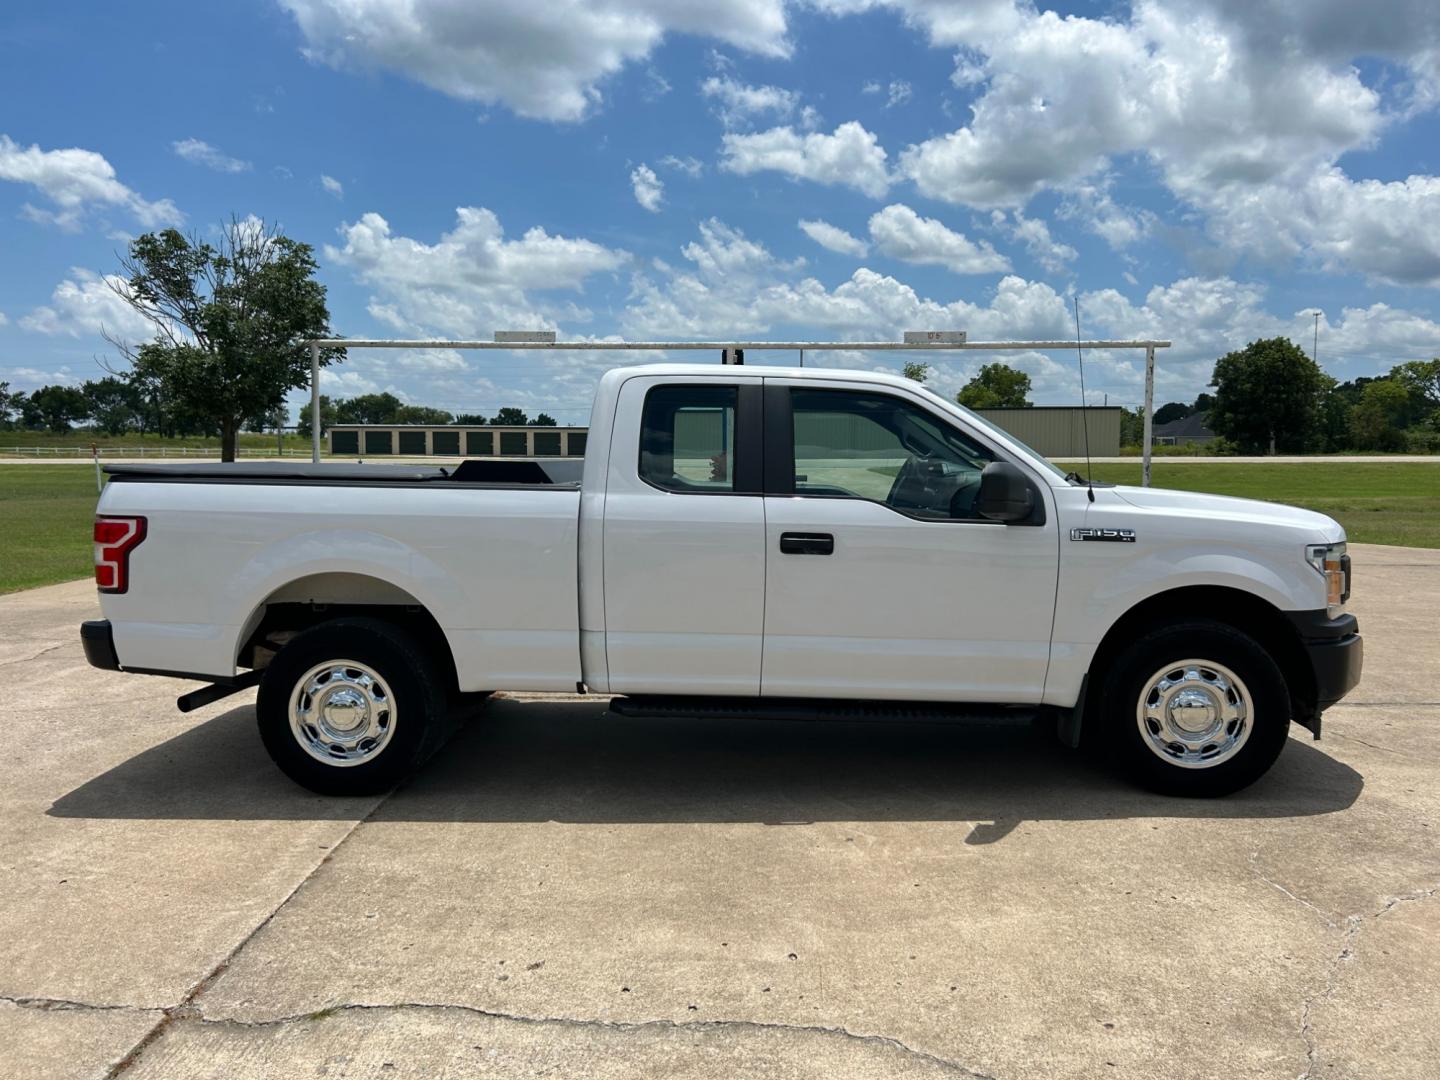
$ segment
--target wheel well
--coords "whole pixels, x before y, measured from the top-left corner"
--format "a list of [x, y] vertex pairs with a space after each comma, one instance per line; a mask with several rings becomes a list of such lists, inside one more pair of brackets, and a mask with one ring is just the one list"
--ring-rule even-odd
[[326, 573], [299, 579], [273, 591], [250, 618], [253, 628], [243, 641], [237, 656], [237, 666], [264, 669], [278, 650], [299, 633], [321, 623], [340, 618], [359, 617], [379, 619], [404, 628], [419, 640], [428, 655], [433, 658], [451, 693], [458, 689], [458, 676], [450, 646], [445, 633], [428, 609], [409, 593], [385, 581], [367, 575]]
[[1098, 698], [1105, 672], [1126, 645], [1150, 629], [1188, 617], [1201, 617], [1223, 622], [1251, 636], [1276, 660], [1288, 687], [1294, 717], [1308, 717], [1314, 712], [1316, 693], [1314, 677], [1296, 629], [1279, 609], [1251, 593], [1221, 586], [1193, 586], [1167, 591], [1147, 598], [1128, 610], [1108, 631], [1092, 659], [1087, 677], [1087, 720]]

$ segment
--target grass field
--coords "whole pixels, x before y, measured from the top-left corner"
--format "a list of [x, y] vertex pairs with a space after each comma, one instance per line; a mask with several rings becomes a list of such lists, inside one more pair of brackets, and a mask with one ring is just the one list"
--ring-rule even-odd
[[[1233, 463], [1181, 464], [1154, 463], [1154, 485], [1283, 502], [1320, 511], [1341, 521], [1351, 541], [1440, 548], [1440, 463], [1375, 462], [1360, 463], [1296, 464]], [[4, 544], [0, 558], [0, 593], [89, 576], [92, 563], [91, 521], [97, 499], [92, 466], [0, 464], [0, 515]], [[1140, 464], [1096, 464], [1095, 479], [1126, 483], [1139, 483]]]
[[[1422, 547], [1440, 547], [1440, 463], [1378, 461], [1359, 463], [1152, 463], [1152, 484], [1156, 486], [1281, 502], [1314, 510], [1332, 516], [1345, 527], [1349, 541]], [[1140, 483], [1141, 464], [1137, 463], [1095, 464], [1094, 479], [1131, 484]], [[1066, 464], [1083, 473], [1084, 465]]]
[[93, 567], [92, 522], [97, 498], [94, 468], [90, 465], [9, 465], [0, 465], [0, 551], [0, 593], [90, 576]]

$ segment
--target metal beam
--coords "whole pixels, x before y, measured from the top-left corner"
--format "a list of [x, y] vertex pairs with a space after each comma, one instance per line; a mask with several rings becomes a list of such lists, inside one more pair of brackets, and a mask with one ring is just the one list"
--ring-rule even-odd
[[[391, 348], [481, 350], [611, 351], [717, 351], [734, 348], [761, 351], [952, 351], [1043, 350], [1076, 349], [1076, 341], [910, 342], [880, 341], [660, 341], [640, 342], [592, 341], [510, 342], [454, 340], [341, 339], [317, 339], [307, 343], [313, 346], [352, 348]], [[1094, 349], [1149, 349], [1170, 347], [1171, 342], [1163, 340], [1097, 340], [1079, 342], [1080, 347]]]
[[319, 387], [321, 342], [317, 340], [309, 342], [312, 380], [311, 389], [312, 453], [312, 463], [318, 464], [321, 460], [320, 445], [320, 398]]
[[1142, 451], [1142, 486], [1149, 488], [1151, 481], [1152, 438], [1153, 434], [1155, 351], [1151, 345], [1146, 350], [1146, 363], [1143, 420]]

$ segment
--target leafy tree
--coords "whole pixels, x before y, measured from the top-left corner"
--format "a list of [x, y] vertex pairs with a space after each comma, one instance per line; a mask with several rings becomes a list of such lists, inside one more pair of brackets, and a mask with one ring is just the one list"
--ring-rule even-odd
[[395, 412], [392, 422], [400, 424], [414, 424], [447, 425], [451, 423], [453, 419], [452, 414], [445, 410], [425, 406], [409, 405], [401, 405]]
[[1131, 410], [1122, 406], [1120, 422], [1120, 445], [1128, 447], [1140, 447], [1143, 441], [1143, 417], [1140, 409]]
[[1242, 453], [1256, 453], [1268, 451], [1300, 452], [1312, 447], [1318, 440], [1318, 422], [1322, 398], [1334, 383], [1299, 346], [1284, 337], [1253, 341], [1242, 350], [1229, 353], [1216, 362], [1210, 385], [1216, 387], [1215, 403], [1208, 416], [1210, 428], [1237, 445]]
[[[337, 404], [330, 396], [322, 394], [319, 396], [320, 414], [320, 424], [322, 434], [336, 423], [341, 422], [337, 417]], [[300, 415], [297, 421], [297, 433], [304, 438], [308, 439], [312, 437], [312, 410], [308, 400], [300, 411]]]
[[506, 407], [501, 409], [490, 422], [492, 425], [503, 426], [524, 426], [529, 423], [528, 418], [523, 410], [513, 407]]
[[1169, 402], [1154, 411], [1153, 423], [1157, 425], [1167, 423], [1187, 417], [1193, 412], [1192, 408], [1184, 403], [1176, 402]]
[[87, 413], [96, 425], [111, 435], [118, 435], [141, 426], [144, 401], [140, 389], [129, 381], [109, 376], [99, 380], [87, 381], [83, 386], [82, 391], [87, 403]]
[[903, 376], [923, 384], [928, 378], [931, 368], [930, 364], [922, 362], [911, 361], [904, 364], [902, 372]]
[[1412, 394], [1420, 399], [1427, 411], [1440, 409], [1440, 357], [1427, 361], [1412, 361], [1404, 363], [1392, 369], [1389, 377], [1398, 381]]
[[1208, 393], [1202, 392], [1197, 397], [1190, 410], [1190, 414], [1199, 413], [1208, 413], [1214, 406], [1214, 396]]
[[11, 392], [7, 381], [0, 381], [0, 429], [9, 430], [20, 413], [21, 406], [24, 396], [21, 391]]
[[29, 397], [33, 406], [32, 417], [37, 414], [45, 427], [57, 434], [69, 432], [73, 423], [87, 419], [90, 414], [85, 394], [79, 388], [57, 385], [47, 385], [33, 392]]
[[972, 409], [1030, 407], [1032, 403], [1027, 399], [1032, 387], [1030, 377], [1025, 373], [1000, 362], [983, 365], [978, 373], [957, 393], [957, 403]]
[[542, 412], [534, 419], [529, 421], [529, 426], [550, 426], [548, 427], [558, 426], [556, 420], [548, 414]]
[[393, 393], [385, 393], [359, 395], [348, 399], [339, 399], [336, 403], [336, 423], [351, 424], [386, 424], [395, 422], [395, 417], [403, 404]]
[[[126, 277], [112, 287], [118, 296], [154, 325], [156, 340], [136, 348], [110, 337], [141, 377], [159, 382], [167, 401], [219, 427], [223, 461], [234, 461], [238, 432], [245, 419], [264, 415], [278, 406], [288, 391], [309, 385], [310, 361], [306, 339], [330, 336], [325, 287], [314, 279], [318, 267], [311, 246], [289, 238], [261, 221], [231, 219], [214, 245], [172, 229], [143, 235], [131, 243], [121, 263]], [[343, 358], [343, 349], [325, 349], [320, 359], [324, 365]]]
[[488, 419], [482, 414], [476, 414], [462, 413], [455, 416], [452, 423], [456, 425], [475, 426], [483, 426], [489, 423]]
[[1384, 378], [1370, 381], [1364, 388], [1359, 403], [1349, 411], [1349, 425], [1352, 442], [1359, 449], [1390, 451], [1402, 450], [1406, 447], [1405, 422], [1411, 403], [1411, 391], [1399, 378]]

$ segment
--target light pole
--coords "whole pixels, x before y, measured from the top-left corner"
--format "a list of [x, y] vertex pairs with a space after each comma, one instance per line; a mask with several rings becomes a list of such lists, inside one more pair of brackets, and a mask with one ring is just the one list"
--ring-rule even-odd
[[1312, 363], [1318, 363], [1317, 357], [1318, 349], [1318, 326], [1322, 311], [1318, 309], [1311, 313], [1314, 319], [1314, 333], [1312, 343]]

